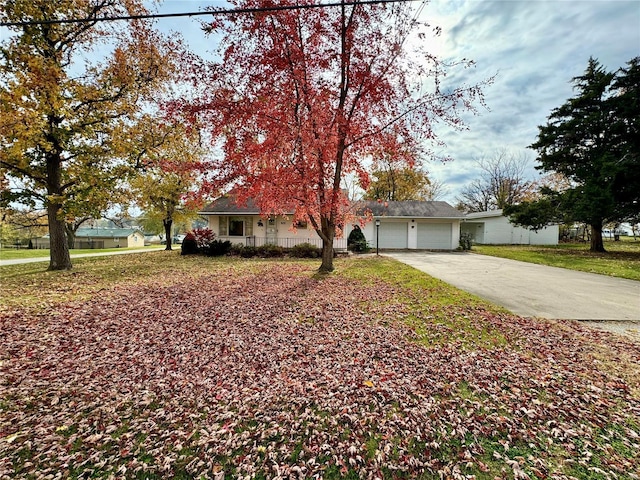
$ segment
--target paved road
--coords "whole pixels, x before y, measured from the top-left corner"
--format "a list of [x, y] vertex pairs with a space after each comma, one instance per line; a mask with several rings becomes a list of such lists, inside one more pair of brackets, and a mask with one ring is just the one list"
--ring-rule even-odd
[[[141, 253], [155, 251], [160, 251], [163, 249], [157, 248], [147, 248], [143, 249], [137, 249], [108, 252], [77, 254], [70, 254], [71, 259], [77, 258], [114, 255]], [[22, 264], [40, 262], [49, 262], [51, 258], [47, 257], [39, 257], [27, 258], [4, 260], [0, 260], [0, 266]]]
[[[387, 255], [414, 267], [461, 289], [500, 305], [521, 316], [595, 321], [623, 321], [629, 324], [640, 321], [640, 282], [559, 268], [545, 266], [471, 253], [395, 252]], [[640, 322], [635, 327], [640, 328]]]

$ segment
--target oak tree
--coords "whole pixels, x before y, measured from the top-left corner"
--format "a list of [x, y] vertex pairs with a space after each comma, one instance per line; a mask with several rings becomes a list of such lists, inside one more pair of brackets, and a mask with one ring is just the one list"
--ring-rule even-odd
[[457, 199], [459, 209], [469, 212], [480, 212], [498, 209], [502, 209], [530, 198], [533, 193], [534, 183], [526, 178], [526, 171], [529, 161], [526, 155], [518, 155], [506, 149], [499, 149], [489, 156], [483, 156], [476, 160], [476, 164], [480, 171], [479, 176], [462, 189]]
[[[308, 221], [323, 241], [321, 272], [333, 271], [333, 240], [345, 223], [350, 208], [341, 181], [348, 175], [357, 175], [365, 189], [369, 181], [365, 162], [381, 150], [408, 162], [414, 161], [422, 141], [435, 139], [433, 126], [438, 121], [456, 128], [463, 128], [459, 114], [482, 98], [482, 84], [449, 85], [445, 76], [455, 66], [468, 66], [470, 62], [446, 64], [425, 50], [428, 45], [427, 38], [436, 30], [417, 21], [419, 11], [409, 2], [378, 4], [357, 3], [348, 5], [344, 3], [336, 7], [293, 9], [235, 15], [212, 23], [209, 30], [221, 34], [220, 62], [213, 64], [197, 80], [208, 87], [198, 100], [190, 104], [190, 114], [206, 119], [224, 154], [217, 168], [220, 183], [233, 183], [240, 202], [252, 197], [263, 214], [294, 213], [294, 220]], [[234, 5], [243, 8], [311, 6], [311, 1], [239, 0]]]
[[[19, 185], [11, 194], [10, 200], [37, 203], [47, 209], [51, 245], [49, 270], [68, 269], [72, 267], [65, 235], [65, 220], [79, 215], [78, 206], [90, 204], [99, 192], [106, 196], [119, 177], [122, 164], [114, 154], [114, 143], [120, 142], [123, 129], [139, 112], [144, 99], [157, 92], [159, 83], [171, 73], [170, 48], [145, 19], [125, 22], [101, 22], [100, 17], [147, 14], [143, 0], [16, 0], [3, 3], [0, 20], [12, 32], [0, 43], [0, 70], [3, 80], [0, 86], [0, 168]], [[58, 21], [71, 19], [82, 21], [68, 23]]]
[[406, 166], [398, 169], [394, 168], [379, 170], [374, 170], [371, 175], [373, 177], [363, 199], [370, 200], [375, 200], [379, 199], [389, 201], [428, 200], [430, 196], [430, 188], [431, 182], [426, 172]]

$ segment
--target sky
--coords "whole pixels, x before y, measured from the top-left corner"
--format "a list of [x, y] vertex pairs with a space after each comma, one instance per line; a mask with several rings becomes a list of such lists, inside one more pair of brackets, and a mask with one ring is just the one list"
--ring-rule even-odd
[[615, 71], [640, 54], [640, 1], [607, 0], [537, 1], [504, 0], [500, 1], [436, 0], [426, 7], [425, 14], [444, 29], [442, 53], [445, 57], [474, 59], [476, 67], [469, 75], [478, 80], [497, 73], [495, 83], [486, 89], [486, 102], [489, 110], [467, 119], [468, 131], [458, 133], [448, 130], [439, 133], [454, 161], [446, 164], [432, 164], [427, 167], [434, 176], [451, 188], [447, 200], [453, 201], [460, 188], [479, 175], [475, 159], [481, 156], [491, 156], [497, 149], [506, 148], [515, 154], [529, 156], [529, 173], [533, 178], [539, 173], [534, 169], [536, 152], [526, 147], [536, 141], [539, 125], [544, 125], [552, 110], [560, 106], [575, 94], [572, 88], [571, 79], [584, 73], [590, 56], [594, 57], [608, 70]]
[[[481, 157], [491, 158], [498, 149], [506, 149], [515, 156], [528, 155], [528, 174], [532, 180], [538, 175], [535, 169], [535, 151], [526, 148], [536, 140], [539, 125], [543, 125], [552, 111], [574, 95], [571, 79], [584, 73], [589, 57], [594, 57], [608, 70], [615, 71], [640, 54], [640, 0], [430, 0], [422, 11], [422, 20], [442, 28], [441, 37], [424, 39], [428, 48], [446, 60], [472, 59], [476, 63], [474, 68], [454, 73], [449, 79], [454, 83], [474, 84], [495, 75], [495, 82], [484, 90], [487, 108], [479, 107], [479, 115], [465, 115], [468, 130], [459, 132], [443, 126], [436, 128], [436, 134], [447, 145], [436, 152], [453, 158], [452, 162], [427, 161], [425, 166], [432, 178], [444, 184], [447, 193], [443, 198], [454, 205], [461, 189], [481, 174], [476, 161]], [[178, 32], [194, 52], [208, 58], [217, 47], [217, 37], [205, 37], [200, 25], [206, 16], [158, 19], [157, 27], [166, 33]], [[207, 7], [228, 5], [222, 0], [163, 0], [158, 8], [160, 13], [195, 12]]]
[[[526, 155], [528, 159], [528, 174], [532, 180], [539, 174], [535, 169], [535, 151], [526, 147], [536, 140], [539, 125], [545, 124], [550, 112], [574, 95], [571, 79], [584, 73], [590, 56], [596, 58], [607, 70], [616, 71], [632, 58], [640, 55], [640, 0], [431, 0], [422, 11], [422, 19], [443, 29], [438, 39], [426, 38], [430, 48], [444, 59], [457, 60], [464, 58], [475, 60], [475, 67], [453, 75], [451, 80], [473, 84], [495, 75], [495, 82], [484, 90], [487, 108], [480, 107], [479, 114], [464, 116], [469, 130], [457, 132], [449, 128], [437, 128], [436, 132], [447, 147], [437, 151], [453, 158], [452, 162], [427, 162], [426, 167], [432, 177], [445, 185], [447, 192], [443, 199], [454, 204], [461, 188], [480, 175], [476, 162], [479, 157], [491, 158], [498, 149], [506, 149], [516, 156]], [[157, 27], [180, 31], [193, 50], [202, 53], [215, 50], [215, 38], [206, 38], [198, 27], [201, 17], [161, 20]], [[167, 0], [160, 7], [161, 12], [197, 11], [204, 6], [221, 6], [222, 2]]]

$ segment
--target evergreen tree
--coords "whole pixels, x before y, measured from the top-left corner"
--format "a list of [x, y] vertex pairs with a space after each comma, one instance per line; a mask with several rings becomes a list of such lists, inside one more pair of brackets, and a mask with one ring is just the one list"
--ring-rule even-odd
[[[546, 125], [539, 127], [538, 140], [530, 146], [538, 152], [539, 169], [546, 172], [554, 172], [564, 175], [572, 186], [561, 192], [546, 189], [546, 203], [552, 198], [555, 207], [546, 209], [557, 217], [559, 211], [567, 218], [590, 225], [592, 231], [590, 251], [603, 252], [602, 227], [609, 222], [623, 221], [639, 210], [638, 137], [638, 58], [631, 60], [628, 69], [622, 69], [616, 74], [607, 71], [592, 57], [584, 74], [573, 79], [577, 94], [551, 113]], [[531, 204], [524, 204], [509, 211], [515, 216], [519, 210], [531, 209]], [[522, 215], [516, 223], [527, 224]], [[535, 222], [541, 224], [539, 214]]]

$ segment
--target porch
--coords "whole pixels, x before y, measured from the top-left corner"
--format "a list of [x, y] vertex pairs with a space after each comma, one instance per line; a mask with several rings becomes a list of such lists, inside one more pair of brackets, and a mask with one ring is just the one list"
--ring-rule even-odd
[[[274, 238], [260, 237], [252, 235], [250, 236], [221, 236], [217, 238], [222, 241], [229, 241], [233, 244], [241, 244], [248, 246], [258, 247], [269, 244], [278, 246], [284, 248], [290, 248], [303, 243], [308, 243], [318, 248], [322, 248], [322, 240], [316, 237], [306, 237]], [[333, 244], [335, 251], [347, 251], [347, 238], [335, 238]]]

